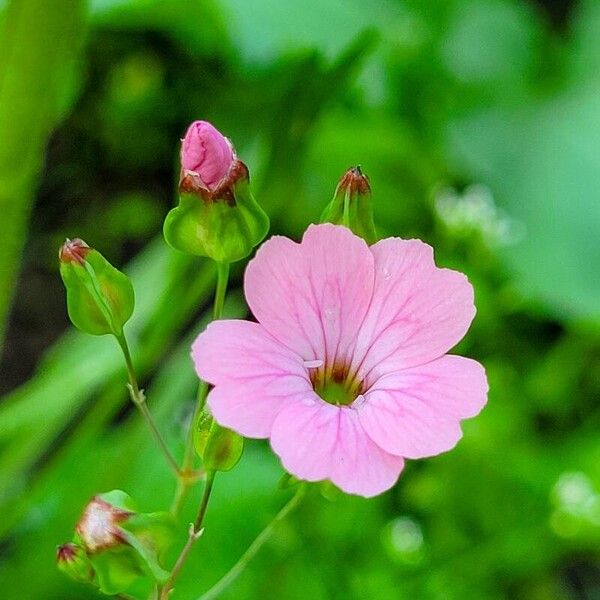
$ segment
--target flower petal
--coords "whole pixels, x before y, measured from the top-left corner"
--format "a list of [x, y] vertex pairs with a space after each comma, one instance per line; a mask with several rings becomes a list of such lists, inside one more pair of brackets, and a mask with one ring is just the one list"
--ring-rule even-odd
[[220, 320], [212, 323], [198, 337], [192, 347], [192, 355], [198, 375], [206, 381], [217, 386], [208, 395], [208, 403], [215, 418], [219, 423], [249, 437], [264, 438], [269, 436], [273, 421], [283, 406], [311, 388], [306, 369], [302, 366], [302, 359], [269, 335], [260, 324], [242, 320]]
[[329, 479], [344, 492], [369, 497], [382, 493], [394, 485], [404, 465], [403, 459], [388, 453], [371, 441], [362, 428], [356, 410], [346, 407], [342, 408], [328, 404], [315, 397], [306, 396], [304, 400], [286, 405], [275, 419], [271, 435], [271, 445], [287, 470], [298, 478], [310, 481]]
[[336, 358], [342, 360], [349, 352], [370, 302], [373, 289], [374, 271], [373, 257], [364, 241], [344, 227], [325, 224], [309, 227], [299, 245], [284, 237], [273, 237], [263, 245], [247, 268], [245, 278], [245, 293], [248, 304], [258, 321], [278, 340], [301, 355], [306, 361], [321, 360], [333, 362]]
[[384, 376], [365, 395], [365, 400], [357, 409], [362, 426], [371, 439], [380, 447], [390, 453], [408, 458], [419, 458], [435, 455], [453, 448], [461, 437], [460, 420], [477, 415], [486, 403], [488, 387], [485, 371], [481, 364], [473, 360], [458, 356], [447, 355], [427, 364]]
[[382, 374], [428, 362], [443, 355], [464, 336], [475, 314], [472, 287], [464, 275], [455, 271], [436, 267], [433, 258], [433, 248], [418, 240], [402, 240], [398, 238], [387, 238], [370, 247], [375, 259], [375, 286], [372, 302], [357, 339], [352, 365], [367, 387]]

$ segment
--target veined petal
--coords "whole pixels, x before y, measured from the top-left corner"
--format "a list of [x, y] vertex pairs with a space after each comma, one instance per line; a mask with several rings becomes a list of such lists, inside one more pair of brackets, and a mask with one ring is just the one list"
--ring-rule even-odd
[[433, 248], [418, 240], [404, 240], [397, 238], [387, 238], [371, 247], [375, 262], [375, 287], [371, 304], [358, 335], [353, 360], [353, 369], [368, 386], [381, 375], [428, 362], [443, 355], [464, 336], [475, 314], [472, 287], [464, 275], [455, 271], [436, 267], [433, 258]]
[[271, 446], [289, 472], [301, 479], [312, 481], [328, 479], [347, 493], [370, 497], [382, 493], [394, 485], [404, 465], [403, 459], [385, 452], [365, 434], [355, 409], [330, 405], [315, 397], [312, 401], [308, 398], [285, 406], [274, 421], [271, 437]]
[[242, 320], [220, 320], [212, 323], [198, 337], [192, 347], [192, 356], [199, 377], [216, 386], [208, 395], [208, 403], [217, 421], [221, 424], [249, 437], [263, 438], [269, 435], [273, 421], [286, 402], [292, 401], [300, 394], [312, 391], [306, 370], [302, 364], [302, 359], [268, 334], [260, 324]]
[[234, 379], [243, 379], [258, 376], [283, 375], [294, 375], [306, 378], [306, 371], [303, 367], [301, 358], [273, 338], [260, 324], [242, 320], [218, 320], [210, 323], [204, 331], [197, 337], [192, 346], [192, 358], [199, 377], [212, 384], [227, 383]]
[[321, 360], [331, 362], [345, 358], [351, 350], [361, 323], [367, 311], [373, 291], [374, 261], [367, 244], [344, 227], [325, 224], [309, 227], [299, 245], [284, 237], [273, 237], [263, 245], [247, 268], [245, 278], [245, 295], [253, 314], [272, 336], [307, 360]]
[[481, 364], [473, 360], [458, 356], [447, 355], [429, 363], [384, 376], [376, 382], [365, 396], [365, 400], [357, 410], [360, 422], [371, 439], [380, 447], [390, 453], [408, 458], [419, 458], [435, 455], [453, 448], [461, 437], [460, 420], [477, 415], [486, 403], [488, 387], [485, 371]]

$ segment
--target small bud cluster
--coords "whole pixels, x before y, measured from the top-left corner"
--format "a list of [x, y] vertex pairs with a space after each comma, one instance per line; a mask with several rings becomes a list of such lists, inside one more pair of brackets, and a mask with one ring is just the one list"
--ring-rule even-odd
[[119, 489], [94, 497], [90, 500], [76, 526], [72, 541], [59, 546], [57, 550], [57, 567], [70, 577], [80, 582], [92, 584], [105, 594], [116, 594], [125, 593], [141, 579], [148, 577], [159, 583], [164, 582], [169, 574], [160, 565], [158, 561], [171, 535], [172, 519], [168, 513], [139, 513], [135, 510], [131, 498]]

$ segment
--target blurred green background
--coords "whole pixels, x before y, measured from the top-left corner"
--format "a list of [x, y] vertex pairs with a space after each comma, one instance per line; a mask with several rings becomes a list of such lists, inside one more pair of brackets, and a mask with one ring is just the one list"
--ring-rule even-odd
[[[55, 252], [65, 237], [82, 237], [133, 277], [137, 296], [136, 314], [127, 329], [152, 409], [174, 450], [180, 453], [197, 383], [188, 356], [189, 343], [207, 320], [215, 278], [211, 262], [186, 258], [168, 249], [161, 238], [162, 219], [175, 201], [178, 141], [190, 120], [207, 118], [230, 137], [250, 169], [255, 194], [272, 218], [273, 230], [297, 237], [318, 216], [345, 169], [359, 163], [371, 178], [379, 233], [421, 238], [435, 245], [438, 263], [465, 271], [475, 286], [478, 317], [458, 350], [485, 363], [491, 386], [488, 406], [478, 418], [464, 424], [464, 438], [453, 452], [426, 461], [410, 462], [395, 489], [371, 501], [342, 495], [330, 501], [313, 495], [281, 528], [223, 599], [570, 599], [600, 599], [600, 3], [595, 0], [299, 0], [279, 3], [274, 0], [0, 0], [0, 337], [4, 337], [0, 391], [0, 596], [9, 600], [61, 600], [97, 598], [92, 590], [68, 580], [54, 568], [55, 545], [69, 539], [83, 505], [95, 493], [121, 487], [146, 510], [165, 509], [173, 493], [173, 480], [126, 396], [124, 367], [113, 339], [88, 337], [69, 329]], [[276, 489], [281, 469], [265, 443], [251, 441], [238, 468], [218, 478], [205, 533], [183, 573], [173, 599], [194, 600], [226, 571], [290, 494]], [[240, 264], [235, 268], [225, 313], [244, 317]], [[187, 535], [182, 523], [178, 548]]]

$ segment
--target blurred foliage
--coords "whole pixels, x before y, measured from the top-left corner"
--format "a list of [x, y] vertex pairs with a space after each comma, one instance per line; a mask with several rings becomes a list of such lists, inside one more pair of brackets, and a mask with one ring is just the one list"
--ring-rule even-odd
[[[209, 261], [190, 260], [168, 249], [160, 237], [162, 219], [174, 202], [177, 140], [195, 117], [211, 120], [232, 138], [250, 170], [254, 193], [273, 221], [273, 230], [296, 236], [319, 216], [345, 169], [360, 162], [371, 181], [379, 234], [421, 237], [435, 245], [438, 263], [466, 271], [475, 286], [479, 317], [458, 350], [480, 359], [487, 367], [491, 389], [488, 408], [464, 427], [465, 437], [453, 453], [409, 464], [395, 489], [372, 501], [340, 495], [308, 498], [222, 598], [491, 599], [597, 599], [600, 595], [600, 310], [598, 177], [600, 172], [600, 8], [594, 0], [574, 3], [557, 30], [538, 5], [518, 0], [303, 0], [292, 3], [228, 0], [192, 3], [181, 0], [97, 0], [91, 4], [83, 63], [76, 82], [43, 46], [46, 38], [17, 32], [19, 44], [46, 57], [48, 93], [25, 96], [22, 111], [33, 120], [54, 104], [51, 87], [79, 89], [78, 100], [51, 137], [28, 235], [0, 380], [6, 395], [0, 403], [0, 587], [4, 598], [58, 600], [96, 598], [87, 588], [69, 581], [54, 568], [55, 545], [69, 539], [82, 508], [92, 495], [115, 488], [127, 490], [145, 512], [165, 509], [174, 490], [166, 467], [128, 403], [124, 368], [113, 340], [66, 332], [64, 298], [57, 272], [56, 250], [65, 237], [82, 237], [133, 276], [137, 309], [127, 329], [149, 402], [172, 447], [179, 452], [197, 383], [188, 357], [189, 342], [207, 320], [215, 273]], [[182, 574], [174, 598], [194, 600], [230, 567], [289, 494], [276, 488], [282, 471], [265, 444], [251, 441], [238, 467], [218, 478], [203, 537]], [[228, 316], [247, 314], [240, 291], [242, 266], [236, 267], [226, 307]], [[45, 12], [64, 23], [71, 2], [58, 0]], [[181, 546], [196, 498], [191, 498], [179, 530]], [[24, 141], [2, 134], [2, 152], [9, 153]], [[15, 196], [26, 205], [32, 182]], [[8, 65], [11, 78], [33, 73]], [[41, 132], [31, 142], [31, 151], [44, 145]], [[8, 222], [6, 233], [25, 237]]]
[[[77, 85], [75, 74], [77, 59], [83, 37], [85, 8], [83, 0], [65, 0], [61, 11], [55, 11], [53, 0], [14, 0], [3, 14], [0, 24], [0, 207], [2, 213], [2, 225], [0, 239], [0, 351], [3, 343], [6, 319], [17, 273], [18, 264], [27, 231], [27, 223], [48, 136], [71, 102]], [[35, 35], [35, 43], [28, 43], [31, 35]]]

